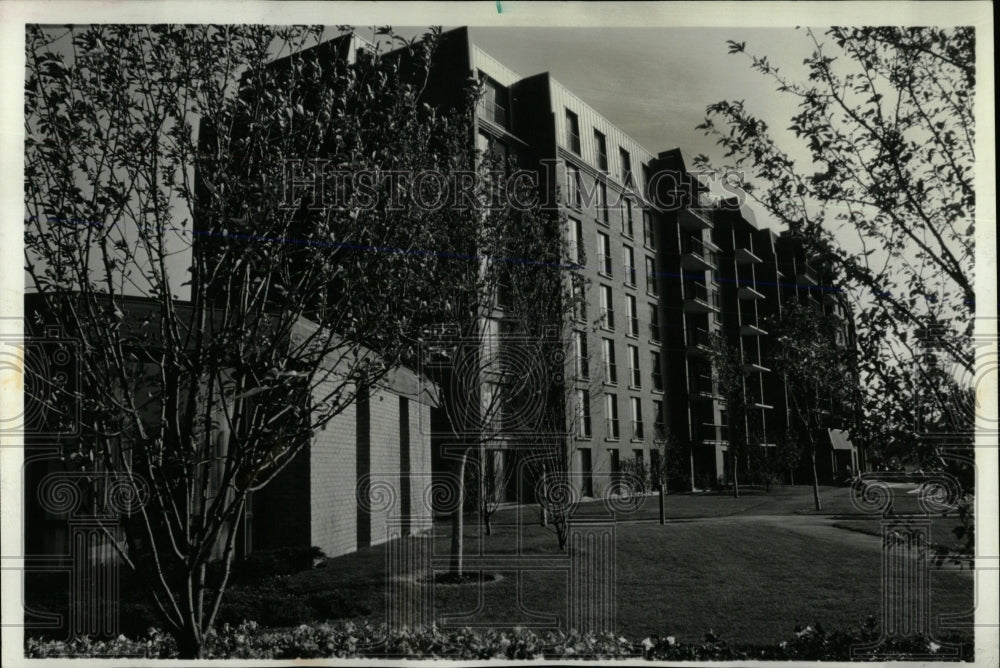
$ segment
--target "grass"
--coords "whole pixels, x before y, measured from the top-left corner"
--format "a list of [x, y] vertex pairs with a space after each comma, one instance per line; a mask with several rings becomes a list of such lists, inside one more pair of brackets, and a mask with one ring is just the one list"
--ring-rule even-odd
[[[791, 636], [796, 625], [818, 622], [831, 629], [858, 625], [869, 615], [881, 616], [881, 559], [879, 515], [862, 513], [852, 505], [847, 488], [823, 488], [823, 512], [813, 512], [810, 487], [794, 487], [763, 492], [748, 490], [737, 499], [727, 494], [668, 495], [665, 499], [666, 525], [657, 524], [657, 498], [650, 495], [640, 509], [612, 516], [603, 502], [582, 503], [576, 517], [597, 522], [614, 531], [613, 556], [599, 555], [593, 545], [570, 549], [586, 563], [606, 566], [614, 581], [613, 596], [604, 603], [613, 606], [616, 632], [637, 640], [652, 634], [671, 635], [682, 641], [699, 641], [709, 629], [729, 642], [758, 643], [780, 642]], [[400, 547], [429, 554], [432, 568], [447, 568], [450, 532], [446, 521], [424, 536], [407, 538], [391, 547], [383, 543], [327, 562], [321, 567], [277, 578], [262, 585], [233, 587], [226, 595], [232, 613], [281, 627], [308, 621], [348, 619], [378, 623], [386, 619], [387, 601], [430, 596], [430, 618], [445, 626], [470, 626], [567, 628], [573, 625], [569, 607], [570, 562], [551, 532], [539, 525], [537, 507], [502, 509], [494, 516], [494, 535], [483, 536], [474, 517], [466, 522], [465, 549], [469, 571], [483, 570], [498, 577], [494, 581], [478, 585], [425, 584], [425, 569], [413, 567], [388, 577], [388, 554]], [[974, 578], [967, 572], [937, 571], [931, 572], [931, 616], [970, 611], [974, 603]], [[953, 518], [933, 518], [934, 541], [948, 534]], [[899, 512], [916, 502], [901, 489], [894, 504]], [[122, 609], [128, 619], [138, 617]]]
[[[832, 527], [826, 513], [844, 516], [851, 508], [846, 489], [826, 488], [824, 517], [810, 517], [811, 491], [798, 488], [770, 493], [748, 493], [739, 499], [723, 495], [676, 495], [667, 498], [669, 524], [639, 521], [657, 513], [655, 496], [635, 514], [619, 516], [614, 528], [615, 619], [618, 632], [635, 639], [654, 634], [675, 636], [680, 640], [698, 641], [708, 629], [732, 642], [777, 642], [790, 637], [796, 624], [819, 622], [831, 629], [860, 624], [866, 616], [881, 614], [881, 553], [878, 541]], [[445, 625], [530, 626], [568, 626], [568, 561], [558, 550], [555, 537], [537, 523], [534, 509], [504, 510], [496, 515], [494, 536], [481, 536], [475, 520], [467, 524], [465, 550], [470, 563], [498, 576], [497, 581], [477, 586], [435, 586], [432, 593], [434, 618]], [[376, 621], [383, 619], [387, 601], [385, 568], [387, 548], [383, 544], [330, 562], [323, 568], [296, 574], [285, 585], [301, 593], [328, 590], [346, 591], [351, 598], [373, 612], [364, 617]], [[973, 608], [973, 578], [966, 572], [932, 572], [931, 579], [932, 615], [967, 612]], [[446, 567], [450, 534], [445, 526], [436, 528], [430, 537], [407, 539], [411, 547], [424, 546], [433, 549], [432, 563]], [[580, 515], [596, 519], [607, 513], [602, 503], [581, 506]], [[417, 594], [421, 585], [403, 576], [396, 590]], [[878, 529], [878, 517], [851, 521]], [[580, 554], [600, 559], [591, 547]], [[514, 563], [509, 557], [520, 554], [521, 560]]]

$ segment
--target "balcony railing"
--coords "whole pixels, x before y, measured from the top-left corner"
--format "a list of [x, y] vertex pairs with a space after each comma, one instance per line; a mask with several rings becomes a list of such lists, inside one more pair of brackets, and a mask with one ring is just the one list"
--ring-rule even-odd
[[625, 283], [632, 287], [636, 287], [636, 270], [635, 266], [631, 265], [626, 265], [624, 269], [625, 277]]
[[590, 414], [586, 414], [581, 416], [580, 424], [580, 428], [579, 435], [585, 438], [590, 438], [592, 434], [592, 423]]
[[728, 427], [725, 425], [718, 425], [711, 423], [699, 423], [694, 425], [694, 429], [696, 440], [705, 443], [728, 442]]
[[796, 282], [800, 284], [811, 285], [817, 285], [818, 283], [814, 269], [808, 262], [796, 263]]
[[478, 104], [478, 109], [480, 117], [495, 123], [505, 128], [507, 127], [507, 110], [502, 106], [491, 100], [485, 99], [481, 99]]
[[752, 264], [761, 263], [762, 259], [751, 250], [746, 248], [736, 248], [734, 251], [734, 256], [737, 263], [746, 264]]
[[582, 355], [577, 357], [577, 369], [576, 369], [579, 379], [585, 380], [590, 378], [589, 368], [590, 360], [589, 356]]
[[631, 424], [632, 430], [632, 438], [636, 440], [642, 440], [644, 437], [644, 423], [641, 421], [637, 421], [633, 420]]
[[710, 288], [702, 283], [691, 281], [686, 283], [684, 287], [685, 299], [685, 309], [689, 312], [700, 312], [719, 311], [721, 307], [719, 294], [714, 288]]
[[690, 391], [690, 395], [714, 398], [718, 396], [718, 391], [717, 382], [715, 378], [709, 375], [699, 374], [693, 374], [689, 377]]
[[681, 259], [683, 268], [694, 270], [713, 270], [717, 268], [718, 262], [717, 254], [715, 250], [696, 238], [689, 237], [684, 240], [682, 247], [682, 255]]
[[634, 388], [641, 388], [641, 370], [638, 368], [630, 368], [630, 386]]
[[692, 352], [707, 352], [711, 346], [711, 337], [709, 333], [706, 329], [695, 327], [689, 327], [687, 330], [687, 348]]
[[706, 211], [700, 211], [696, 209], [683, 209], [679, 212], [678, 219], [681, 228], [696, 231], [706, 229], [710, 229], [714, 227], [710, 212]]
[[606, 433], [609, 438], [617, 439], [620, 438], [620, 434], [619, 421], [617, 418], [606, 418]]
[[613, 267], [611, 254], [599, 253], [598, 261], [599, 261], [598, 267], [601, 272], [609, 276], [613, 275]]
[[651, 340], [656, 342], [660, 341], [660, 326], [656, 323], [650, 323], [649, 326], [650, 332], [650, 336]]
[[639, 333], [639, 322], [638, 318], [634, 316], [627, 317], [628, 325], [628, 334], [634, 337], [638, 337]]

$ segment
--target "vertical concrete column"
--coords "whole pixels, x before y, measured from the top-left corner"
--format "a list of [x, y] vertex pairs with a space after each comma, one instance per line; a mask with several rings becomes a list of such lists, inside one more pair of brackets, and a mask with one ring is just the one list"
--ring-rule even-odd
[[402, 520], [390, 519], [388, 525], [389, 533], [386, 554], [386, 595], [387, 607], [386, 621], [390, 630], [400, 630], [406, 627], [427, 626], [432, 623], [432, 588], [430, 584], [423, 584], [417, 579], [430, 575], [432, 540], [408, 538], [402, 533]]
[[411, 480], [409, 398], [400, 395], [399, 400], [399, 477], [400, 517], [400, 535], [405, 536], [411, 534]]
[[882, 596], [884, 635], [889, 638], [898, 637], [930, 638], [929, 608], [930, 598], [928, 563], [928, 552], [930, 548], [930, 520], [910, 520], [905, 525], [896, 520], [884, 519], [881, 521], [883, 538], [883, 556], [882, 561], [883, 589]]
[[356, 514], [356, 548], [360, 549], [371, 545], [371, 514], [370, 489], [371, 451], [371, 424], [370, 391], [365, 387], [359, 387], [356, 402], [356, 495], [355, 500]]
[[583, 632], [615, 631], [616, 554], [615, 545], [615, 523], [604, 520], [590, 521], [578, 520], [573, 522], [569, 530], [568, 547], [570, 555], [569, 610], [569, 628]]
[[70, 580], [70, 632], [72, 636], [110, 636], [118, 633], [118, 593], [119, 588], [118, 557], [107, 531], [115, 531], [117, 523], [104, 517], [80, 517], [69, 520], [71, 569]]

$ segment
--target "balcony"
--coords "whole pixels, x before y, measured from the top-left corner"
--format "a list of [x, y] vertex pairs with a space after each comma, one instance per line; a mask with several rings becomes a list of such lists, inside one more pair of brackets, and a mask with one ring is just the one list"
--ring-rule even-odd
[[694, 434], [696, 441], [703, 443], [728, 443], [728, 426], [711, 423], [696, 423], [694, 426]]
[[759, 327], [755, 325], [744, 325], [741, 327], [740, 334], [743, 336], [767, 336], [768, 332]]
[[772, 409], [774, 406], [766, 402], [761, 391], [752, 391], [747, 393], [746, 398], [747, 406], [752, 409]]
[[770, 372], [771, 369], [760, 364], [755, 362], [752, 362], [744, 364], [744, 369], [746, 373], [765, 373]]
[[755, 264], [762, 263], [762, 259], [751, 251], [751, 250], [743, 248], [736, 248], [734, 251], [734, 255], [735, 261], [739, 264]]
[[758, 291], [754, 288], [749, 286], [741, 286], [738, 290], [738, 298], [741, 300], [761, 300], [765, 299], [765, 295]]
[[796, 282], [800, 285], [818, 285], [818, 282], [816, 278], [817, 274], [809, 263], [803, 262], [805, 263], [797, 263], [796, 268]]
[[480, 100], [477, 106], [478, 115], [482, 118], [498, 125], [503, 128], [507, 128], [507, 110], [502, 106], [491, 100], [485, 98]]
[[707, 229], [712, 229], [714, 225], [710, 218], [710, 212], [702, 212], [696, 209], [689, 209], [685, 208], [680, 210], [678, 217], [678, 222], [681, 228], [690, 231], [699, 231]]
[[633, 420], [631, 424], [632, 432], [632, 439], [640, 441], [644, 439], [644, 423], [641, 421], [637, 421]]
[[685, 284], [684, 289], [684, 294], [685, 300], [683, 306], [683, 311], [691, 313], [708, 313], [720, 311], [721, 307], [719, 293], [713, 288], [711, 289], [703, 283], [695, 282], [690, 282]]
[[688, 327], [687, 332], [686, 348], [689, 354], [693, 354], [707, 356], [711, 350], [711, 340], [709, 332], [705, 329], [693, 327]]
[[682, 245], [681, 264], [682, 268], [692, 271], [702, 271], [715, 270], [718, 263], [716, 249], [694, 238], [687, 238]]
[[689, 376], [689, 393], [692, 398], [705, 399], [714, 399], [719, 398], [718, 384], [715, 378], [709, 375], [697, 374]]

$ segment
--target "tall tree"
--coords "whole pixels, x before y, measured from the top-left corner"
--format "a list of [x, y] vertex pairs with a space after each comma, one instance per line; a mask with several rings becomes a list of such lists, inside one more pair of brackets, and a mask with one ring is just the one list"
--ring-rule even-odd
[[[804, 29], [813, 51], [804, 63], [808, 73], [804, 80], [793, 78], [765, 56], [749, 54], [745, 42], [729, 41], [729, 53], [748, 59], [751, 68], [773, 83], [778, 94], [795, 100], [798, 106], [783, 139], [741, 101], [723, 101], [709, 105], [702, 129], [724, 149], [724, 162], [713, 166], [733, 174], [744, 191], [778, 221], [808, 241], [810, 253], [829, 262], [854, 301], [862, 372], [874, 403], [894, 402], [903, 407], [909, 400], [906, 366], [920, 355], [917, 333], [933, 321], [937, 348], [957, 371], [973, 376], [972, 319], [975, 309], [973, 260], [975, 219], [974, 164], [975, 34], [973, 28], [881, 27], [857, 28], [833, 27], [820, 34]], [[698, 166], [711, 169], [710, 159], [700, 155]]]
[[[350, 67], [327, 47], [307, 49], [322, 40], [322, 27], [97, 25], [54, 29], [28, 26], [25, 125], [25, 257], [31, 287], [47, 304], [40, 315], [79, 337], [79, 394], [81, 438], [64, 443], [67, 458], [133, 481], [144, 502], [126, 523], [126, 541], [116, 543], [126, 564], [143, 576], [166, 626], [186, 658], [197, 657], [222, 601], [248, 496], [276, 477], [313, 436], [402, 360], [413, 358], [417, 326], [430, 305], [444, 301], [464, 264], [434, 251], [440, 238], [480, 215], [474, 204], [449, 211], [452, 227], [387, 176], [394, 172], [451, 174], [470, 165], [471, 104], [449, 116], [423, 105], [421, 95], [438, 33], [415, 45], [388, 39], [407, 59], [361, 57]], [[316, 188], [293, 189], [291, 177], [308, 181], [328, 163], [346, 177], [321, 195]], [[220, 557], [219, 576], [207, 564]]]
[[821, 510], [816, 460], [818, 440], [826, 429], [840, 425], [844, 415], [853, 416], [852, 410], [857, 394], [857, 379], [854, 360], [854, 350], [837, 342], [837, 333], [844, 327], [838, 318], [823, 313], [813, 306], [792, 303], [767, 326], [774, 340], [770, 358], [775, 372], [782, 374], [786, 383], [791, 426], [790, 433], [798, 437], [800, 446], [808, 458], [811, 466], [815, 510]]

